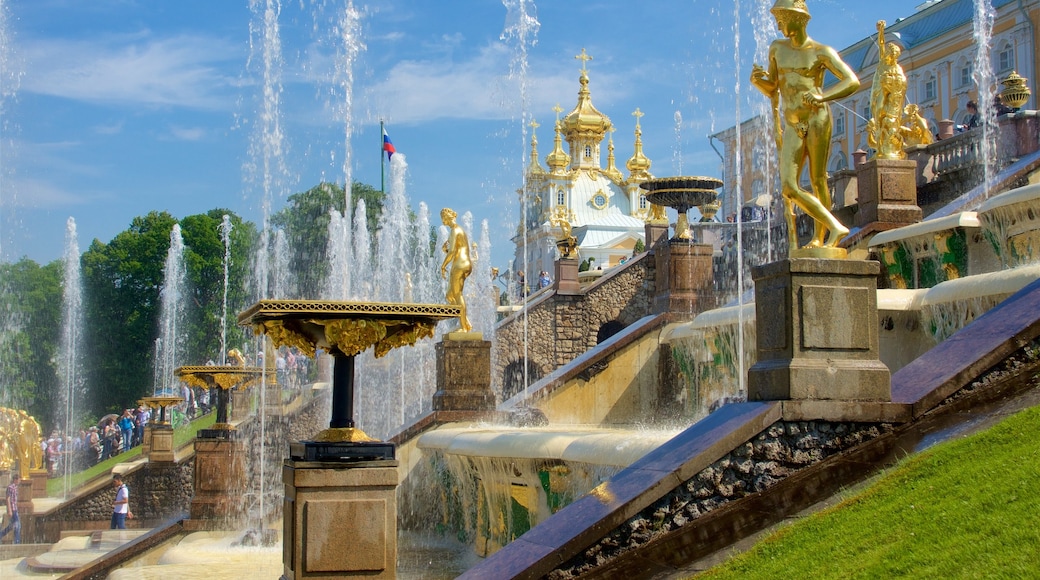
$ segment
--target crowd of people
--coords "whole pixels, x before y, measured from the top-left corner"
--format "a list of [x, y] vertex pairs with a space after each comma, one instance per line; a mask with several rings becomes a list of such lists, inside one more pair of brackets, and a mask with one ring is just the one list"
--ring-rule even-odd
[[[64, 434], [56, 429], [40, 443], [49, 477], [59, 476], [65, 471], [66, 461], [73, 471], [85, 469], [138, 446], [143, 442], [145, 426], [152, 420], [153, 410], [144, 405], [124, 409], [122, 413], [107, 415], [95, 425], [80, 429], [76, 434]], [[184, 401], [170, 411], [172, 415], [178, 414], [187, 421], [210, 412], [210, 397], [207, 389], [193, 389], [184, 384], [182, 392]]]

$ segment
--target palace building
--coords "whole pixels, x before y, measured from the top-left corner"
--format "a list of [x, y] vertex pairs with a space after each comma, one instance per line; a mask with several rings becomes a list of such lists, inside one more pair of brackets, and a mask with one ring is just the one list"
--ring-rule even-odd
[[[526, 273], [529, 281], [534, 281], [541, 270], [552, 272], [557, 253], [556, 241], [563, 233], [560, 220], [565, 220], [577, 242], [579, 260], [591, 260], [592, 269], [616, 265], [623, 259], [631, 255], [637, 243], [644, 241], [644, 225], [650, 206], [638, 185], [653, 177], [650, 172], [651, 162], [643, 153], [639, 119], [643, 114], [637, 109], [634, 113], [634, 152], [625, 165], [627, 174], [617, 168], [613, 139], [614, 125], [608, 116], [597, 110], [592, 101], [587, 63], [591, 58], [583, 51], [576, 58], [582, 61], [577, 105], [561, 118], [562, 109], [557, 104], [553, 150], [544, 158], [545, 166], [540, 162], [535, 131], [539, 125], [532, 121], [531, 151], [524, 189], [517, 191], [526, 202], [525, 223], [521, 223], [513, 239], [516, 248], [514, 270], [524, 269], [524, 251], [527, 256]], [[603, 142], [606, 141], [606, 164], [603, 159]]]

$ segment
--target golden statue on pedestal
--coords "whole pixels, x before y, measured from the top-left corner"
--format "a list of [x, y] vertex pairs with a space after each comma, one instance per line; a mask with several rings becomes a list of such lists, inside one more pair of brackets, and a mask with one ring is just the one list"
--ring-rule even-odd
[[902, 49], [893, 42], [886, 43], [884, 34], [886, 23], [883, 19], [877, 22], [878, 37], [877, 42], [879, 54], [879, 62], [875, 71], [870, 97], [870, 109], [872, 118], [867, 123], [867, 143], [876, 150], [876, 159], [905, 159], [903, 118], [907, 84], [907, 79], [902, 67], [897, 63]]
[[556, 245], [563, 258], [571, 258], [576, 256], [577, 244], [576, 237], [572, 235], [572, 227], [569, 220], [574, 218], [565, 206], [559, 205], [554, 207], [553, 212], [549, 220], [551, 226], [560, 228], [561, 234], [557, 239]]
[[[770, 47], [767, 69], [754, 64], [751, 83], [772, 101], [779, 156], [779, 170], [792, 256], [844, 258], [847, 253], [837, 243], [850, 232], [830, 212], [831, 203], [826, 170], [832, 130], [831, 116], [828, 102], [854, 93], [859, 88], [859, 81], [854, 72], [831, 47], [818, 43], [807, 35], [806, 26], [810, 16], [804, 0], [777, 0], [771, 10], [777, 22], [778, 28], [785, 38], [774, 41]], [[794, 209], [796, 205], [815, 220], [814, 236], [806, 247], [798, 251]], [[802, 189], [798, 181], [807, 162], [812, 193]], [[827, 90], [823, 91], [824, 75], [828, 71], [838, 80]]]
[[903, 146], [908, 147], [933, 144], [934, 137], [926, 119], [920, 113], [918, 105], [913, 103], [905, 105], [902, 126], [903, 138]]
[[[465, 332], [471, 332], [472, 328], [467, 316], [463, 291], [465, 282], [472, 270], [472, 262], [470, 254], [470, 246], [466, 232], [455, 222], [457, 213], [449, 208], [443, 208], [440, 213], [442, 222], [449, 230], [448, 239], [444, 244], [442, 248], [446, 255], [441, 267], [442, 278], [448, 279], [448, 288], [446, 294], [446, 299], [449, 304], [461, 306], [459, 319], [461, 330]], [[451, 265], [450, 276], [447, 269]]]

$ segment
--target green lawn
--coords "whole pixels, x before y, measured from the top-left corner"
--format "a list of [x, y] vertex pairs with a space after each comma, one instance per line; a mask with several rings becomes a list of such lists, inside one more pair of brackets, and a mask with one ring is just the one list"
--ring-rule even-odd
[[[141, 446], [133, 448], [129, 451], [108, 459], [83, 471], [72, 474], [71, 479], [71, 488], [75, 489], [103, 474], [109, 473], [113, 467], [123, 462], [139, 459], [141, 452]], [[216, 422], [216, 413], [212, 412], [186, 425], [174, 430], [174, 449], [177, 449], [194, 439], [198, 430], [210, 427]], [[53, 497], [61, 496], [65, 481], [61, 476], [47, 480], [47, 495]]]
[[784, 528], [756, 545], [753, 549], [704, 574], [708, 578], [881, 578], [900, 577], [933, 578], [1040, 578], [1040, 407], [1020, 412], [988, 430], [966, 438], [946, 442], [904, 460], [863, 491], [826, 510]]

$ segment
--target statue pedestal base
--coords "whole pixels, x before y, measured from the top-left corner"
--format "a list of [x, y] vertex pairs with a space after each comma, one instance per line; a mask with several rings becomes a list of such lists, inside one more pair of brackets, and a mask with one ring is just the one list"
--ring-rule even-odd
[[32, 484], [31, 489], [31, 498], [40, 498], [47, 497], [47, 485], [48, 475], [46, 469], [36, 469], [34, 470], [30, 470], [29, 477]]
[[190, 519], [185, 525], [194, 529], [239, 529], [237, 520], [242, 514], [243, 503], [242, 499], [243, 491], [242, 486], [246, 480], [244, 462], [246, 449], [243, 443], [233, 436], [237, 432], [229, 431], [224, 437], [198, 438], [195, 442], [194, 492], [190, 507]]
[[433, 411], [482, 411], [494, 409], [496, 402], [495, 396], [491, 388], [491, 341], [481, 340], [462, 340], [453, 332], [435, 345], [436, 355], [436, 377], [438, 390], [433, 397]]
[[573, 258], [561, 258], [555, 261], [555, 285], [557, 293], [563, 295], [574, 295], [580, 293], [580, 286], [578, 280], [578, 273], [579, 263], [577, 259]]
[[397, 545], [397, 516], [396, 491], [398, 484], [398, 462], [393, 460], [349, 463], [335, 462], [304, 462], [286, 460], [283, 469], [283, 482], [285, 486], [283, 528], [283, 578], [314, 580], [352, 578], [379, 579], [396, 577]]
[[667, 241], [667, 246], [659, 246], [655, 252], [656, 280], [655, 312], [667, 312], [684, 315], [692, 315], [714, 307], [714, 294], [711, 290], [713, 279], [712, 246], [679, 239], [672, 239]]
[[250, 405], [253, 394], [252, 389], [246, 389], [241, 388], [231, 391], [231, 421], [236, 422], [244, 420], [249, 414], [251, 410]]
[[175, 462], [173, 443], [173, 429], [172, 425], [166, 424], [157, 424], [152, 426], [149, 451], [148, 456], [148, 461], [153, 463], [170, 462]]
[[922, 218], [922, 210], [917, 204], [917, 162], [912, 160], [871, 159], [859, 167], [857, 172], [859, 209], [855, 215], [855, 226], [862, 227], [875, 222], [880, 222], [893, 227], [918, 223]]
[[873, 261], [810, 259], [787, 259], [751, 269], [755, 284], [757, 328], [757, 361], [748, 372], [748, 400], [788, 400], [891, 401], [891, 378], [889, 369], [880, 361], [876, 285], [880, 264]]

